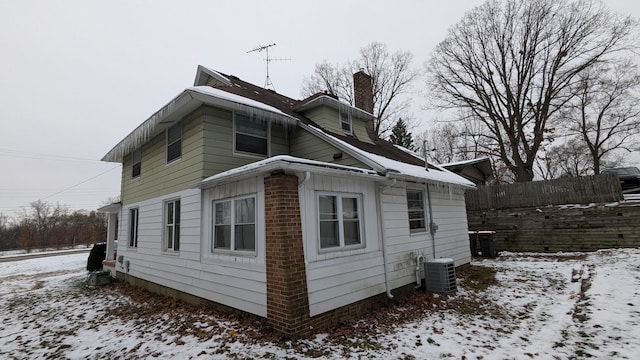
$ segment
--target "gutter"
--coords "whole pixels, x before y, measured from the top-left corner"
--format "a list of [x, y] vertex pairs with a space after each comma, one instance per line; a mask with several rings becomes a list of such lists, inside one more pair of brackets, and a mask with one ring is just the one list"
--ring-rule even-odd
[[298, 162], [290, 158], [282, 158], [274, 157], [272, 161], [256, 165], [256, 163], [249, 164], [242, 170], [225, 175], [222, 172], [220, 177], [213, 176], [210, 180], [206, 179], [199, 183], [193, 185], [191, 188], [197, 188], [204, 189], [219, 185], [237, 181], [253, 176], [257, 173], [271, 173], [279, 170], [287, 172], [303, 173], [305, 176], [302, 181], [304, 184], [310, 177], [312, 173], [319, 173], [342, 177], [366, 179], [370, 181], [374, 179], [383, 177], [372, 172], [362, 171], [351, 170], [347, 167], [338, 165], [332, 166], [328, 163], [325, 165], [319, 164], [312, 164], [305, 162]]

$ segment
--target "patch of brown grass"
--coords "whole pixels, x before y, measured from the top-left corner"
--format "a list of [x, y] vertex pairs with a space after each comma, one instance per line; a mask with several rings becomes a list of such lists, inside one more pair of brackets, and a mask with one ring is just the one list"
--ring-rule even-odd
[[497, 272], [495, 268], [467, 264], [457, 268], [456, 273], [457, 277], [463, 279], [463, 286], [474, 291], [484, 291], [490, 286], [499, 284], [495, 277]]

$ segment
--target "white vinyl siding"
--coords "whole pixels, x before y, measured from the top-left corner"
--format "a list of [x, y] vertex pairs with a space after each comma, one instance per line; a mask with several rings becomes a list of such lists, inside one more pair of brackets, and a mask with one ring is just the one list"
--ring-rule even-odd
[[[307, 284], [309, 297], [310, 315], [314, 316], [385, 292], [384, 259], [382, 253], [382, 240], [378, 235], [382, 232], [385, 237], [389, 283], [392, 290], [415, 282], [416, 255], [420, 254], [427, 260], [433, 258], [433, 244], [428, 230], [413, 234], [409, 228], [409, 215], [406, 189], [423, 191], [425, 217], [428, 217], [426, 186], [422, 184], [407, 184], [399, 182], [390, 188], [372, 182], [317, 175], [313, 175], [300, 189], [305, 255], [307, 263]], [[317, 232], [317, 193], [334, 193], [361, 193], [362, 197], [364, 246], [355, 250], [326, 252], [320, 251]], [[470, 262], [464, 194], [461, 188], [444, 184], [430, 184], [434, 222], [440, 227], [436, 233], [436, 257], [452, 257], [457, 266]], [[385, 189], [379, 194], [379, 188]], [[378, 212], [383, 219], [378, 219]]]
[[[226, 187], [221, 187], [219, 192], [206, 193], [196, 189], [187, 190], [169, 195], [180, 198], [181, 208], [180, 252], [167, 257], [160, 247], [160, 242], [163, 226], [163, 204], [165, 199], [160, 197], [132, 204], [139, 209], [139, 237], [137, 249], [119, 249], [118, 255], [123, 255], [125, 261], [130, 261], [129, 275], [242, 310], [260, 316], [266, 317], [266, 272], [264, 262], [264, 244], [256, 244], [256, 254], [249, 257], [240, 257], [229, 254], [211, 254], [205, 258], [205, 251], [209, 251], [209, 231], [201, 231], [211, 225], [210, 205], [212, 201], [211, 194], [219, 195], [224, 193], [228, 196], [237, 190], [244, 193], [256, 193], [258, 211], [264, 211], [260, 199], [264, 195], [256, 189], [262, 178], [248, 182], [239, 182]], [[126, 240], [128, 231], [128, 216], [120, 227], [120, 236]], [[264, 238], [263, 224], [257, 224], [258, 238]], [[203, 196], [207, 199], [204, 214], [201, 207]], [[118, 271], [125, 272], [124, 268], [118, 264]]]

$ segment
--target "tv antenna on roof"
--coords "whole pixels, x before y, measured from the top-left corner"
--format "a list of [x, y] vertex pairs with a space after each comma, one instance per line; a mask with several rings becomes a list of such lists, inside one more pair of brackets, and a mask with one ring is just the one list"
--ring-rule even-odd
[[271, 58], [269, 55], [269, 48], [277, 45], [274, 43], [267, 45], [260, 45], [255, 48], [251, 50], [247, 51], [247, 53], [255, 52], [259, 52], [266, 51], [266, 58], [264, 59], [266, 63], [266, 76], [264, 88], [268, 88], [270, 86], [275, 92], [275, 88], [271, 80], [269, 73], [269, 63], [273, 61], [287, 61], [292, 59], [286, 58]]

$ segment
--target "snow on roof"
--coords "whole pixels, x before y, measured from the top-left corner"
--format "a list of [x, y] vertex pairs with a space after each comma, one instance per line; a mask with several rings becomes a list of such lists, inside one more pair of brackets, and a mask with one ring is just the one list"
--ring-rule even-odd
[[430, 163], [428, 164], [436, 169], [427, 171], [425, 167], [409, 164], [379, 155], [370, 153], [349, 144], [324, 132], [321, 132], [326, 136], [340, 143], [354, 152], [371, 160], [377, 165], [381, 166], [386, 169], [391, 177], [395, 176], [402, 177], [402, 176], [416, 178], [422, 180], [428, 180], [459, 185], [466, 187], [470, 187], [475, 188], [475, 185], [470, 181], [438, 165]]
[[431, 164], [430, 165], [436, 168], [428, 171], [423, 167], [409, 164], [394, 160], [375, 154], [367, 153], [367, 154], [372, 160], [388, 169], [392, 174], [397, 173], [401, 175], [412, 177], [425, 180], [430, 180], [438, 182], [455, 184], [467, 187], [471, 187], [475, 188], [475, 185], [470, 181], [437, 165]]
[[244, 175], [258, 170], [263, 173], [272, 171], [277, 169], [284, 168], [301, 171], [307, 171], [316, 168], [322, 172], [347, 172], [353, 175], [371, 177], [371, 176], [378, 177], [379, 176], [375, 171], [366, 169], [312, 160], [285, 155], [278, 155], [219, 173], [202, 180], [196, 187], [201, 188], [205, 188], [218, 182], [231, 180]]
[[440, 165], [443, 167], [454, 166], [465, 165], [469, 165], [478, 163], [489, 160], [490, 159], [486, 157], [482, 157], [482, 158], [473, 159], [469, 160], [465, 160], [454, 162], [443, 164]]
[[258, 101], [253, 100], [248, 98], [221, 90], [222, 89], [213, 88], [209, 86], [196, 86], [186, 89], [188, 90], [192, 90], [200, 93], [206, 95], [212, 96], [221, 99], [229, 101], [235, 103], [244, 105], [278, 114], [279, 115], [291, 118], [293, 118], [289, 115], [288, 115], [276, 108]]
[[284, 122], [297, 122], [298, 120], [276, 108], [254, 100], [207, 86], [194, 86], [186, 89], [141, 124], [122, 140], [103, 157], [101, 161], [120, 161], [125, 156], [149, 140], [163, 130], [203, 104], [220, 106], [257, 115], [266, 118], [274, 119]]

